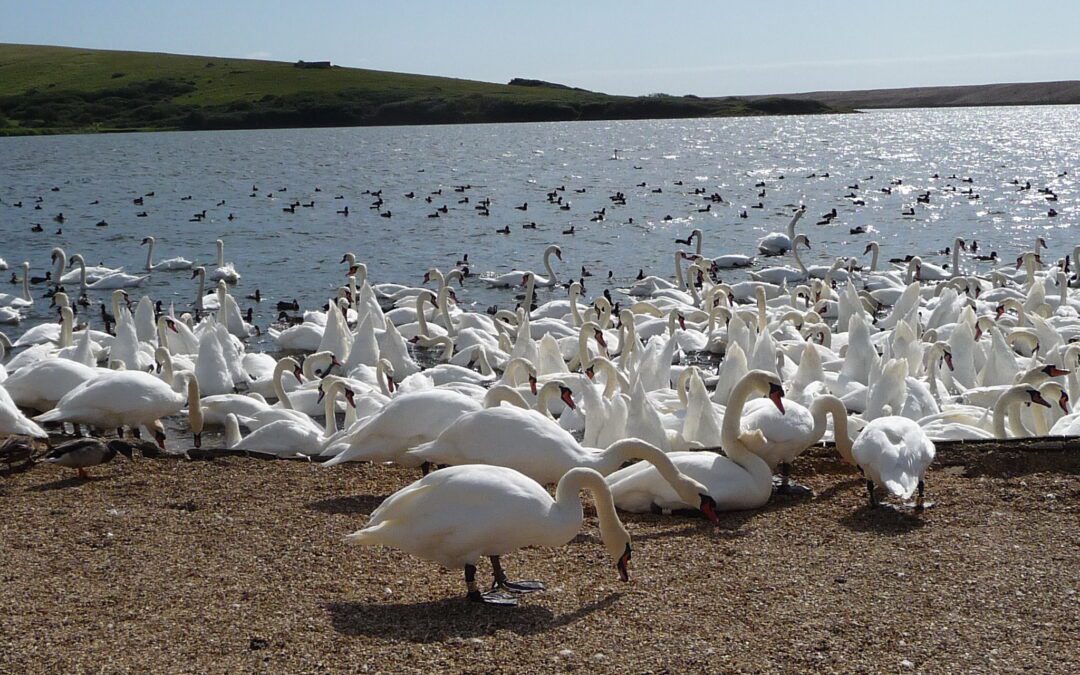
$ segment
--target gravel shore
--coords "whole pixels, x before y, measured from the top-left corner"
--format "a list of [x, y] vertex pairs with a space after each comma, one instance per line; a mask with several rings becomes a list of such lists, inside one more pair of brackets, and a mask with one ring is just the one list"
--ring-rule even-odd
[[942, 458], [927, 476], [927, 497], [936, 505], [920, 516], [892, 510], [868, 511], [860, 477], [830, 457], [802, 458], [795, 466], [796, 477], [815, 491], [815, 498], [777, 496], [763, 511], [722, 514], [720, 526], [685, 517], [622, 515], [635, 541], [630, 584], [621, 584], [601, 545], [591, 509], [583, 534], [564, 548], [530, 548], [504, 558], [510, 577], [543, 579], [549, 591], [524, 597], [518, 608], [492, 608], [466, 603], [461, 571], [449, 571], [393, 550], [348, 547], [340, 537], [359, 528], [383, 498], [419, 476], [415, 470], [357, 464], [330, 468], [299, 462], [227, 458], [205, 461], [121, 458], [91, 471], [97, 480], [79, 481], [71, 470], [41, 465], [0, 482], [0, 672], [381, 672], [585, 670], [591, 672], [856, 671], [1077, 672], [1080, 665], [1080, 472], [1076, 453], [1000, 453]]

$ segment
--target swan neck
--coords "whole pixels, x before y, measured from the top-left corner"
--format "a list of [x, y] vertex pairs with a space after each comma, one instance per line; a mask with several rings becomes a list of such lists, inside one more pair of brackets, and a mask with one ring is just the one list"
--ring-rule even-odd
[[[193, 433], [201, 433], [204, 425], [204, 418], [201, 403], [199, 387], [197, 379], [193, 376], [188, 379], [187, 386], [187, 400], [189, 412], [189, 423]], [[169, 363], [170, 377], [172, 368], [171, 359], [167, 362]]]
[[681, 261], [683, 256], [681, 251], [676, 251], [674, 255], [675, 272], [675, 276], [678, 288], [685, 291], [686, 285], [681, 264]]
[[324, 391], [324, 412], [325, 418], [324, 436], [327, 438], [338, 432], [336, 416], [336, 401], [342, 386], [341, 381], [335, 380]]
[[241, 444], [242, 440], [237, 419], [234, 414], [230, 413], [226, 416], [225, 424], [226, 446], [229, 448], [236, 448]]
[[276, 365], [273, 373], [272, 384], [276, 395], [280, 403], [282, 408], [292, 410], [293, 406], [288, 394], [285, 390], [282, 381], [285, 371], [289, 364], [289, 359], [282, 359]]
[[522, 395], [515, 389], [511, 386], [505, 385], [495, 385], [489, 389], [484, 399], [484, 404], [486, 408], [497, 408], [504, 402], [509, 403], [524, 410], [528, 410], [532, 409]]
[[583, 516], [580, 491], [586, 488], [592, 495], [598, 518], [602, 537], [608, 545], [608, 537], [619, 531], [629, 539], [617, 514], [610, 489], [600, 473], [592, 469], [580, 467], [569, 471], [558, 482], [555, 499], [555, 507], [570, 521], [576, 525], [575, 530], [579, 529]]

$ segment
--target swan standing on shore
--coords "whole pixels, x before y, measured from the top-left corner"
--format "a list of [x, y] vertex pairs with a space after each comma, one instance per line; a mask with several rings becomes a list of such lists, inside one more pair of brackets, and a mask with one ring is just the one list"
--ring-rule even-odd
[[[594, 469], [573, 468], [560, 479], [554, 500], [544, 487], [512, 469], [483, 465], [464, 465], [438, 470], [391, 495], [371, 515], [366, 527], [344, 538], [347, 543], [369, 546], [386, 545], [440, 564], [449, 569], [463, 569], [470, 601], [499, 605], [517, 605], [515, 594], [545, 590], [542, 582], [510, 582], [502, 568], [500, 557], [526, 546], [560, 547], [575, 537], [582, 527], [583, 511], [579, 493], [583, 488], [592, 492], [604, 545], [615, 562], [621, 580], [629, 581], [628, 566], [632, 551], [630, 537], [616, 513], [609, 487]], [[481, 592], [476, 582], [476, 564], [484, 555], [491, 560], [496, 591]]]

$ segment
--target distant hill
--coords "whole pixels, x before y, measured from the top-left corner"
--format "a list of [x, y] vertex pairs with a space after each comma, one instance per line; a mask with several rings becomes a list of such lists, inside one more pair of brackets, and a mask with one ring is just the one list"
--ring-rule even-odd
[[[1055, 81], [1057, 82], [1014, 83], [936, 87], [923, 87], [846, 91], [820, 91], [782, 95], [788, 99], [818, 101], [831, 106], [855, 109], [1024, 105], [1080, 104], [1080, 81]], [[748, 100], [753, 101], [772, 97], [747, 96]]]
[[513, 85], [340, 67], [316, 59], [297, 63], [59, 47], [0, 44], [0, 135], [108, 131], [254, 128], [637, 119], [823, 113], [838, 111], [815, 101], [762, 97], [753, 99], [655, 95], [644, 97], [614, 96], [531, 80], [515, 80]]

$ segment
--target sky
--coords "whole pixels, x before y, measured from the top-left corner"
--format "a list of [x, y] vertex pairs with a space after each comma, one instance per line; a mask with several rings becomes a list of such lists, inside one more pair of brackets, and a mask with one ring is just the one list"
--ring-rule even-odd
[[338, 65], [501, 82], [524, 76], [615, 94], [692, 94], [712, 96], [874, 88], [1080, 79], [1080, 2], [869, 0], [758, 0], [753, 2], [600, 0], [563, 1], [431, 0], [186, 0], [182, 2], [112, 0], [0, 0], [0, 42], [56, 45], [281, 60], [330, 60]]

